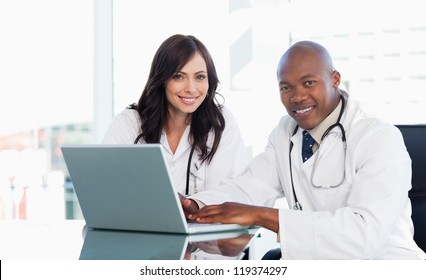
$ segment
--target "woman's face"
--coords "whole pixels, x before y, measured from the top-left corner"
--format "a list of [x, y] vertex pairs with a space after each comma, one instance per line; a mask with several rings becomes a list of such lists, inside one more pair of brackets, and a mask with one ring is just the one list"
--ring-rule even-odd
[[193, 56], [181, 70], [173, 75], [173, 77], [166, 82], [166, 96], [168, 103], [168, 110], [170, 115], [174, 116], [182, 114], [187, 115], [192, 113], [199, 107], [206, 97], [208, 89], [208, 80], [207, 67], [204, 59], [197, 51]]

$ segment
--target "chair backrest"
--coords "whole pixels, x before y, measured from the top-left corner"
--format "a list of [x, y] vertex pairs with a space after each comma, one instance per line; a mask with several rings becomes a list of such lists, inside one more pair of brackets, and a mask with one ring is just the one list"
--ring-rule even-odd
[[406, 147], [412, 161], [412, 188], [409, 193], [412, 205], [412, 218], [414, 225], [414, 239], [419, 246], [426, 252], [426, 124], [419, 124], [417, 125], [396, 125], [402, 133]]

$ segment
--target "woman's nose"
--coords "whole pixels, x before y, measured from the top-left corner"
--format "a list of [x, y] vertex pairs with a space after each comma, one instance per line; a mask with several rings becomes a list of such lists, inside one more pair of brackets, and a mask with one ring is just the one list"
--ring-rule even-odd
[[186, 85], [185, 91], [189, 93], [195, 93], [196, 91], [196, 87], [195, 82], [189, 79], [188, 78]]

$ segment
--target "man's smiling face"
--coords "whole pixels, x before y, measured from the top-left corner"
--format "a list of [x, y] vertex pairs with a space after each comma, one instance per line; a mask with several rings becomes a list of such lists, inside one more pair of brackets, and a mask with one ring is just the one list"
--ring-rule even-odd
[[323, 121], [336, 107], [339, 101], [339, 94], [338, 87], [340, 83], [340, 74], [328, 65], [320, 52], [310, 49], [299, 47], [284, 55], [281, 60], [277, 74], [281, 98], [281, 100], [290, 116], [295, 119], [301, 128], [310, 130], [315, 127]]

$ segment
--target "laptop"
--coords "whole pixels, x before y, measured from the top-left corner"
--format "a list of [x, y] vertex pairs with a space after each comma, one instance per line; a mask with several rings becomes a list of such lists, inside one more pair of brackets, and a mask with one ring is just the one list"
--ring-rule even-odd
[[187, 222], [177, 193], [175, 189], [162, 146], [158, 144], [118, 145], [88, 144], [90, 145], [63, 145], [61, 149], [87, 226], [93, 229], [104, 229], [151, 232], [189, 234], [235, 230], [243, 229], [248, 227], [235, 224], [206, 224]]

